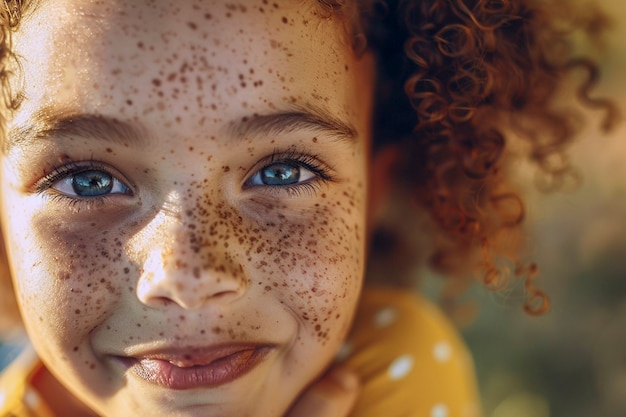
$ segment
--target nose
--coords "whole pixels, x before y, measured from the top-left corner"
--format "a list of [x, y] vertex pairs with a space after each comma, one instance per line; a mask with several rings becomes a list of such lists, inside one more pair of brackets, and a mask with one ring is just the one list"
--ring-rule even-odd
[[224, 268], [203, 270], [196, 266], [181, 265], [179, 261], [173, 264], [165, 260], [161, 250], [154, 250], [146, 261], [137, 286], [137, 296], [142, 303], [150, 307], [156, 307], [168, 302], [172, 302], [187, 310], [196, 310], [208, 303], [229, 303], [240, 297], [245, 291], [246, 284], [243, 279], [236, 275], [242, 275], [241, 268], [238, 272], [228, 271]]
[[[225, 304], [233, 302], [244, 294], [247, 287], [247, 281], [242, 267], [225, 248], [229, 245], [207, 244], [199, 248], [197, 234], [185, 232], [179, 221], [175, 231], [170, 226], [167, 234], [161, 234], [161, 239], [146, 257], [137, 286], [137, 297], [145, 305], [154, 308], [174, 303], [186, 310], [197, 310], [210, 303], [218, 303]], [[230, 250], [237, 250], [231, 244]]]

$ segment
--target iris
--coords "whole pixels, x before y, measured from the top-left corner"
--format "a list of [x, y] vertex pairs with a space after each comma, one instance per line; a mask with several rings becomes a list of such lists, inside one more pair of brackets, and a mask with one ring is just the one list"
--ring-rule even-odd
[[260, 172], [261, 182], [266, 185], [288, 185], [297, 183], [300, 179], [300, 169], [298, 167], [283, 163], [277, 163], [264, 168]]

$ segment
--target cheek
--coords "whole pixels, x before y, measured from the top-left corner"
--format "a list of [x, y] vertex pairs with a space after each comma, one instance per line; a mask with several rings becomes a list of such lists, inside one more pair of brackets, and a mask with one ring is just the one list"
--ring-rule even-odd
[[25, 229], [30, 231], [21, 236], [15, 252], [19, 253], [14, 266], [22, 307], [31, 326], [35, 326], [48, 337], [65, 341], [69, 343], [86, 334], [103, 321], [111, 312], [115, 304], [122, 298], [125, 288], [131, 285], [129, 275], [130, 268], [123, 255], [121, 233], [116, 229], [104, 230], [89, 225], [71, 226], [47, 216], [33, 216]]
[[[303, 221], [299, 222], [280, 215], [267, 215], [272, 221], [267, 222], [264, 235], [251, 247], [254, 255], [252, 265], [258, 279], [251, 284], [261, 287], [265, 294], [277, 296], [284, 304], [296, 314], [308, 333], [307, 337], [313, 337], [323, 344], [343, 338], [350, 323], [359, 293], [364, 272], [365, 245], [363, 239], [364, 216], [363, 197], [359, 192], [347, 189], [339, 198], [331, 198], [321, 194], [321, 201]], [[266, 207], [267, 212], [282, 211], [280, 207]]]

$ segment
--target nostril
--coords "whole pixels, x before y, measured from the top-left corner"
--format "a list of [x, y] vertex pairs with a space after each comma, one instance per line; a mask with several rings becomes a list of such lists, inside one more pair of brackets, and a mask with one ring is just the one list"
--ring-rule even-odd
[[238, 297], [240, 293], [240, 291], [236, 290], [224, 290], [226, 291], [221, 291], [213, 294], [206, 298], [211, 298], [218, 299], [222, 301], [227, 301]]
[[174, 269], [162, 269], [158, 272], [146, 270], [140, 277], [137, 286], [136, 295], [141, 303], [152, 308], [164, 308], [176, 304], [184, 309], [191, 310], [201, 308], [205, 305], [212, 303], [229, 303], [239, 298], [245, 291], [246, 286], [240, 279], [236, 279], [232, 275], [211, 271], [202, 272], [200, 279], [189, 273], [193, 270], [188, 268], [184, 270]]
[[205, 303], [218, 302], [224, 303], [234, 301], [244, 293], [248, 285], [242, 265], [231, 259], [226, 262], [215, 262], [211, 264], [200, 264], [198, 257], [184, 257], [184, 248], [175, 251], [170, 248], [156, 248], [146, 257], [137, 286], [136, 294], [139, 300], [145, 305], [159, 308], [174, 303], [185, 309], [194, 309], [201, 308]]
[[174, 304], [178, 304], [177, 302], [167, 297], [154, 297], [149, 301], [149, 305], [153, 307], [168, 307]]

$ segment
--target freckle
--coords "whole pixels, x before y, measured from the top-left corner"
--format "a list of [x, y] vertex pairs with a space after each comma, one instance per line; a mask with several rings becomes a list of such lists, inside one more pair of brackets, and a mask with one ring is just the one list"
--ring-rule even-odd
[[161, 86], [162, 83], [160, 79], [155, 78], [155, 79], [152, 80], [152, 83], [153, 85], [158, 87]]
[[130, 106], [133, 105], [133, 101], [129, 99], [127, 101], [126, 99], [126, 104]]
[[282, 17], [282, 21], [285, 25], [286, 24], [288, 23], [288, 19], [286, 17]]
[[141, 41], [137, 43], [138, 48], [143, 49], [144, 47], [143, 41], [142, 43]]
[[195, 30], [197, 29], [197, 24], [194, 22], [188, 22], [187, 24], [190, 29]]
[[80, 314], [81, 310], [79, 309], [77, 309], [73, 312], [75, 312], [75, 314]]
[[78, 351], [79, 349], [76, 345], [73, 349], [74, 352]]
[[[106, 148], [106, 152], [108, 153], [112, 153], [113, 152], [111, 148]], [[92, 224], [92, 226], [94, 225], [96, 224]]]
[[312, 142], [317, 143], [318, 142], [318, 138], [317, 137], [313, 137], [312, 140]]
[[209, 13], [205, 13], [204, 16], [204, 18], [208, 20], [212, 19], [212, 15]]

